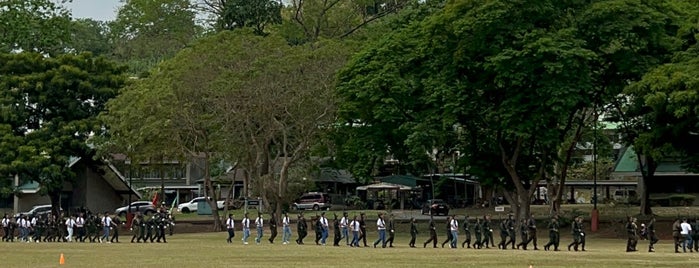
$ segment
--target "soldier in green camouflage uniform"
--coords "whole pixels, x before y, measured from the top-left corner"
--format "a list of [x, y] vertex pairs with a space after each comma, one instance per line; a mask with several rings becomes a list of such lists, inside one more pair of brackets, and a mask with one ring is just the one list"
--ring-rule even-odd
[[468, 248], [471, 248], [471, 237], [470, 226], [469, 217], [465, 215], [464, 220], [462, 226], [464, 233], [465, 239], [463, 243], [462, 241], [462, 247], [463, 249], [465, 244], [466, 246], [467, 244]]
[[474, 226], [475, 241], [473, 245], [474, 248], [478, 249], [482, 248], [482, 244], [481, 243], [482, 239], [481, 233], [482, 235], [482, 224], [480, 218], [477, 217]]
[[139, 243], [141, 238], [139, 234], [141, 227], [141, 220], [139, 212], [137, 212], [133, 218], [131, 222], [131, 226], [130, 229], [132, 233], [132, 236], [131, 243], [134, 243], [135, 238], [138, 244]]
[[569, 244], [567, 248], [569, 252], [571, 250], [571, 246], [572, 248], [573, 246], [575, 251], [578, 251], [578, 247], [581, 241], [580, 217], [575, 217], [571, 224], [571, 233], [573, 237], [573, 241]]
[[551, 246], [554, 246], [554, 251], [559, 251], [558, 247], [560, 242], [560, 235], [559, 230], [560, 226], [558, 222], [558, 216], [553, 216], [548, 226], [549, 232], [549, 241], [544, 247], [544, 248], [547, 252], [549, 250]]
[[523, 220], [520, 221], [520, 225], [519, 230], [521, 238], [521, 242], [517, 245], [517, 249], [520, 249], [520, 246], [523, 250], [527, 250], [527, 246], [529, 241], [529, 229], [526, 223], [527, 221], [523, 219]]
[[485, 215], [482, 223], [482, 227], [483, 239], [481, 242], [482, 245], [485, 245], [486, 248], [490, 248], [489, 243], [490, 241], [490, 244], [495, 244], [492, 240], [492, 235], [493, 231], [491, 227], [491, 220], [489, 215]]

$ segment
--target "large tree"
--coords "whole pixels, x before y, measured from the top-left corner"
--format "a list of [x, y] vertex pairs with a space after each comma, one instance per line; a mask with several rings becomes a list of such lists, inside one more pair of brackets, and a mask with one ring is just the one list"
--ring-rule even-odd
[[[548, 1], [533, 3], [529, 1], [464, 1], [448, 3], [443, 10], [418, 23], [388, 36], [358, 55], [341, 74], [340, 92], [344, 99], [345, 119], [377, 129], [369, 134], [400, 146], [383, 147], [391, 152], [410, 144], [409, 136], [424, 130], [425, 121], [435, 120], [433, 129], [444, 131], [455, 125], [464, 128], [461, 151], [477, 155], [466, 157], [475, 161], [464, 163], [472, 168], [479, 164], [478, 157], [498, 162], [502, 165], [491, 172], [493, 177], [503, 173], [502, 190], [518, 217], [526, 217], [535, 187], [551, 173], [561, 146], [574, 132], [576, 124], [585, 123], [574, 115], [583, 114], [606, 96], [620, 92], [622, 85], [642, 74], [646, 68], [662, 60], [653, 56], [666, 54], [666, 32], [671, 31], [671, 17], [663, 15], [664, 7], [661, 3], [638, 4], [632, 1], [602, 1], [589, 3], [584, 1]], [[428, 138], [423, 146], [406, 146], [413, 151], [433, 147]]]
[[49, 57], [36, 53], [20, 53], [18, 54], [0, 54], [0, 126], [4, 129], [0, 142], [7, 155], [1, 159], [0, 170], [0, 177], [19, 176], [21, 183], [35, 181], [40, 184], [42, 194], [48, 194], [55, 212], [58, 212], [59, 198], [65, 182], [70, 182], [75, 175], [68, 166], [70, 157], [82, 157], [90, 159], [94, 153], [86, 141], [102, 127], [96, 117], [103, 109], [106, 102], [115, 95], [124, 82], [123, 74], [124, 69], [103, 58], [96, 58], [88, 54]]
[[212, 25], [216, 31], [230, 30], [249, 27], [258, 35], [267, 35], [266, 29], [269, 25], [282, 23], [281, 11], [283, 6], [282, 1], [276, 0], [198, 0], [198, 8], [208, 14]]
[[[202, 39], [164, 63], [149, 77], [142, 79], [112, 102], [105, 117], [109, 124], [108, 132], [116, 136], [114, 143], [149, 148], [151, 142], [168, 144], [185, 157], [204, 156], [205, 185], [208, 196], [215, 196], [210, 171], [213, 159], [224, 159], [246, 171], [246, 198], [257, 193], [280, 214], [282, 206], [297, 196], [288, 192], [290, 181], [301, 179], [290, 175], [293, 166], [304, 158], [319, 134], [327, 128], [334, 115], [335, 105], [332, 88], [335, 71], [344, 63], [349, 50], [335, 43], [319, 43], [312, 46], [289, 46], [283, 38], [273, 35], [262, 37], [245, 30], [227, 31]], [[212, 204], [217, 229], [220, 224], [217, 208]], [[151, 133], [156, 139], [148, 139]]]
[[71, 16], [69, 10], [63, 5], [67, 0], [56, 1], [48, 0], [4, 0], [0, 2], [0, 52], [6, 53], [15, 50], [31, 51], [52, 54], [64, 52], [67, 45], [70, 41], [70, 24]]
[[115, 47], [114, 54], [115, 59], [127, 63], [132, 74], [139, 75], [156, 65], [160, 62], [173, 56], [180, 50], [187, 46], [201, 31], [195, 22], [196, 12], [189, 0], [122, 0], [122, 6], [118, 9], [116, 19], [109, 24], [112, 41]]

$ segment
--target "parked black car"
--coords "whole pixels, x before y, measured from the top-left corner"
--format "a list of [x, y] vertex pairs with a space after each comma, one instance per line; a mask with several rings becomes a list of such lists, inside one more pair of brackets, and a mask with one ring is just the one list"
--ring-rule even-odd
[[422, 214], [438, 215], [442, 214], [443, 215], [448, 215], [449, 211], [449, 207], [444, 200], [440, 199], [433, 199], [431, 200], [426, 200], [428, 201], [423, 204], [421, 211]]

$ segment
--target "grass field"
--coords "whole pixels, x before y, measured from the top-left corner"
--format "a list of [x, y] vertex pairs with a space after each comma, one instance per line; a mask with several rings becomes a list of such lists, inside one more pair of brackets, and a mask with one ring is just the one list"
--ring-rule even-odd
[[[564, 248], [569, 239], [562, 239], [560, 252], [485, 249], [408, 248], [408, 237], [398, 236], [394, 248], [354, 248], [310, 245], [313, 239], [307, 239], [307, 245], [281, 245], [280, 236], [275, 244], [264, 243], [256, 246], [252, 237], [249, 245], [242, 245], [240, 238], [241, 233], [236, 233], [235, 244], [225, 243], [226, 233], [177, 234], [168, 238], [168, 244], [131, 244], [126, 237], [121, 237], [122, 243], [105, 244], [73, 243], [0, 243], [0, 261], [3, 267], [196, 267], [393, 267], [531, 267], [646, 267], [694, 267], [699, 260], [699, 253], [675, 254], [670, 241], [662, 241], [656, 247], [656, 253], [647, 253], [647, 241], [639, 242], [639, 252], [625, 253], [625, 240], [613, 239], [589, 239], [586, 252], [569, 252]], [[65, 265], [59, 265], [59, 255], [64, 253]], [[420, 245], [426, 239], [423, 235], [417, 238]], [[370, 233], [369, 238], [376, 238]]]

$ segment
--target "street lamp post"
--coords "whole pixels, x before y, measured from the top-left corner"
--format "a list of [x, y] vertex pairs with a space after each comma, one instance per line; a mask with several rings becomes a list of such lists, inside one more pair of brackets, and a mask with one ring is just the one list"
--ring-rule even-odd
[[591, 229], [594, 233], [598, 230], [599, 220], [599, 213], [597, 207], [598, 200], [597, 187], [597, 130], [598, 116], [597, 111], [595, 106], [594, 110], [593, 135], [593, 156], [592, 154], [593, 160], [593, 208], [591, 218]]

